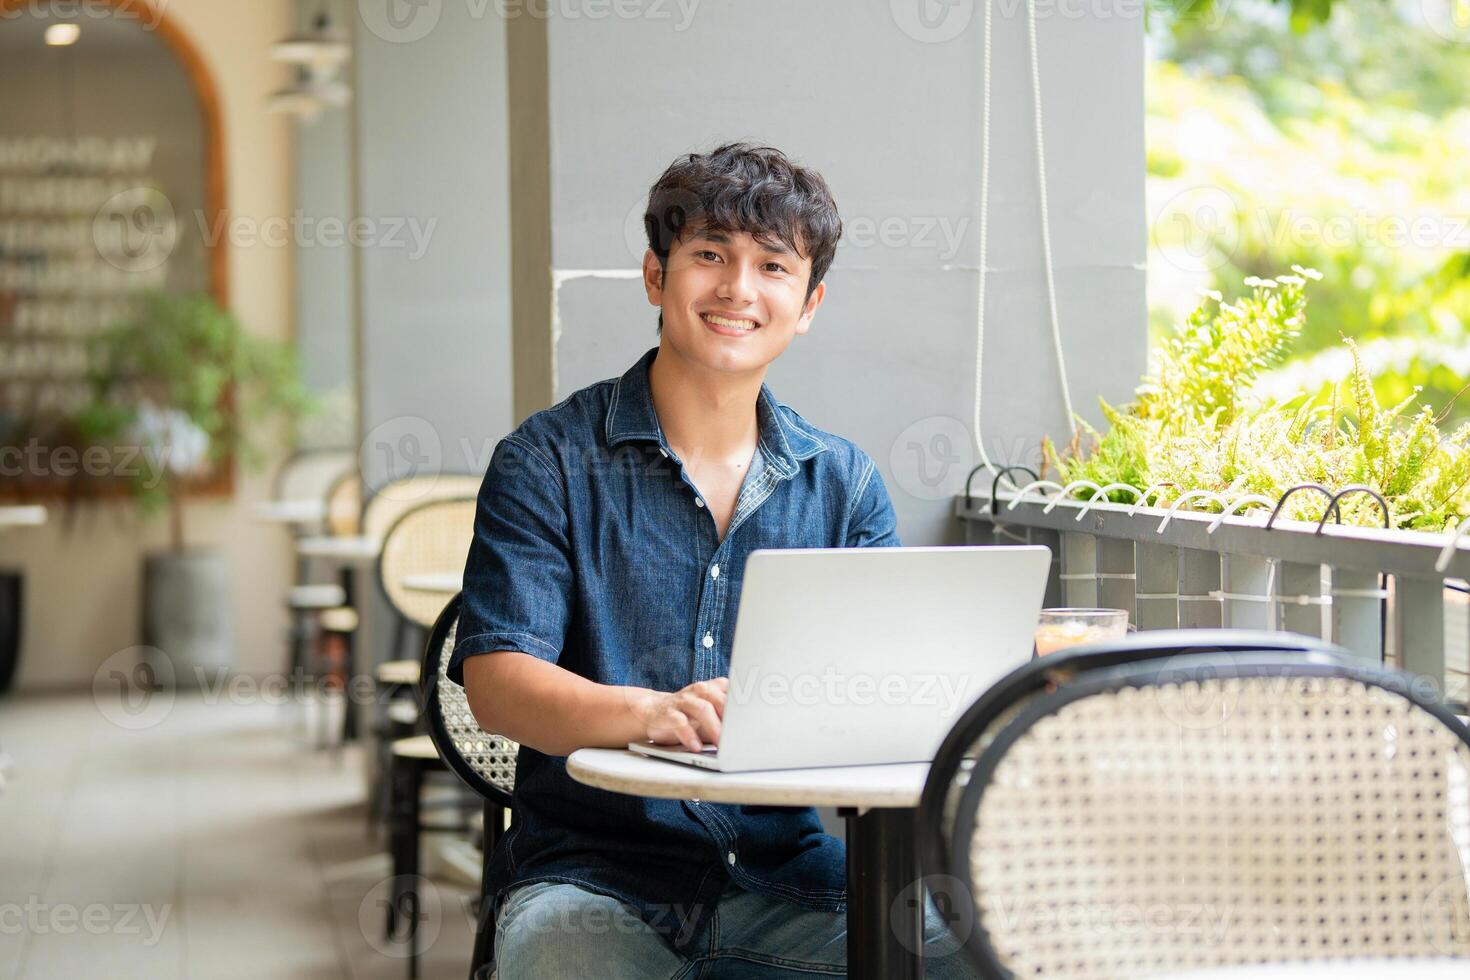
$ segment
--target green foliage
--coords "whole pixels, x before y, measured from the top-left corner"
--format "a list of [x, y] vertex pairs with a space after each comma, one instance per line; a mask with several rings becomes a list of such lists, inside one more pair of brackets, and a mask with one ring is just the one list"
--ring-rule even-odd
[[[1140, 490], [1167, 483], [1157, 502], [1165, 504], [1190, 490], [1205, 489], [1231, 498], [1256, 493], [1276, 501], [1293, 485], [1313, 482], [1335, 490], [1352, 485], [1368, 485], [1388, 499], [1394, 526], [1435, 532], [1457, 524], [1470, 510], [1470, 422], [1444, 437], [1428, 405], [1401, 422], [1416, 395], [1383, 409], [1353, 340], [1344, 339], [1355, 367], [1341, 385], [1333, 385], [1326, 405], [1317, 394], [1301, 394], [1282, 400], [1262, 395], [1253, 387], [1263, 369], [1285, 353], [1290, 340], [1305, 323], [1306, 279], [1321, 277], [1311, 269], [1297, 268], [1295, 274], [1247, 283], [1251, 295], [1233, 304], [1213, 295], [1192, 313], [1156, 351], [1153, 371], [1137, 391], [1137, 400], [1119, 409], [1103, 404], [1110, 428], [1101, 435], [1083, 423], [1065, 454], [1047, 442], [1043, 448], [1047, 468], [1055, 467], [1063, 481], [1088, 480], [1098, 484], [1123, 483]], [[1383, 517], [1371, 496], [1362, 493], [1342, 501], [1343, 522], [1380, 525]], [[1296, 494], [1287, 503], [1283, 517], [1316, 521], [1322, 517], [1327, 499], [1322, 495]], [[1133, 502], [1135, 493], [1119, 490], [1108, 494], [1114, 502]], [[1085, 488], [1076, 495], [1085, 500], [1093, 493]]]
[[267, 419], [279, 415], [292, 420], [312, 410], [314, 402], [300, 380], [292, 348], [248, 334], [233, 314], [203, 294], [180, 296], [149, 292], [141, 297], [137, 315], [89, 339], [89, 377], [92, 399], [78, 410], [71, 422], [90, 445], [110, 448], [139, 443], [131, 486], [145, 514], [175, 504], [176, 537], [181, 499], [191, 478], [198, 478], [230, 458], [255, 466], [265, 457], [256, 441]]
[[[1357, 339], [1380, 403], [1398, 403], [1416, 392], [1453, 424], [1470, 416], [1470, 400], [1453, 401], [1470, 376], [1470, 183], [1465, 178], [1470, 149], [1470, 83], [1464, 46], [1435, 31], [1419, 4], [1339, 3], [1311, 31], [1291, 31], [1283, 5], [1256, 0], [1234, 0], [1211, 18], [1186, 0], [1187, 15], [1170, 20], [1169, 30], [1155, 30], [1146, 86], [1149, 213], [1154, 217], [1149, 273], [1151, 321], [1156, 337], [1167, 335], [1192, 307], [1199, 288], [1214, 288], [1232, 303], [1243, 279], [1295, 264], [1321, 269], [1327, 280], [1313, 291], [1313, 317], [1294, 346], [1294, 357], [1273, 370], [1278, 398], [1309, 390], [1328, 400], [1327, 384], [1345, 372], [1341, 336]], [[1180, 234], [1191, 236], [1193, 262], [1170, 261]]]

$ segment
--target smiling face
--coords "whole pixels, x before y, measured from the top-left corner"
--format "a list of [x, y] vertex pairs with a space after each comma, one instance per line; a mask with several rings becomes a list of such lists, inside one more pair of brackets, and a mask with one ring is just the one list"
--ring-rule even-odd
[[664, 269], [651, 249], [644, 254], [643, 273], [649, 303], [662, 308], [661, 346], [670, 346], [681, 357], [718, 372], [739, 373], [762, 370], [780, 355], [796, 335], [806, 333], [825, 292], [825, 285], [819, 283], [808, 299], [807, 288], [811, 275], [811, 260], [775, 238], [759, 241], [746, 232], [702, 229], [688, 231], [673, 245]]

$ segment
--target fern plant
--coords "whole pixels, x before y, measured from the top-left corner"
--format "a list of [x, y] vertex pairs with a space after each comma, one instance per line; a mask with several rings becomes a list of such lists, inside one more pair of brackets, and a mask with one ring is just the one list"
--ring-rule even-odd
[[[1101, 434], [1080, 419], [1071, 445], [1061, 452], [1047, 439], [1043, 444], [1043, 474], [1054, 467], [1065, 484], [1082, 479], [1101, 485], [1120, 483], [1142, 490], [1162, 485], [1155, 503], [1167, 504], [1188, 490], [1205, 489], [1230, 499], [1256, 493], [1275, 501], [1291, 486], [1312, 482], [1334, 490], [1351, 485], [1369, 486], [1388, 500], [1391, 526], [1435, 532], [1458, 523], [1470, 510], [1470, 422], [1446, 437], [1437, 426], [1444, 416], [1423, 405], [1404, 421], [1418, 394], [1388, 408], [1381, 407], [1354, 342], [1344, 339], [1354, 362], [1350, 376], [1332, 390], [1326, 405], [1306, 393], [1285, 401], [1254, 397], [1251, 388], [1262, 372], [1280, 361], [1304, 325], [1307, 281], [1322, 278], [1316, 271], [1294, 266], [1292, 275], [1244, 280], [1251, 292], [1233, 304], [1214, 292], [1154, 352], [1152, 368], [1128, 406], [1101, 405], [1109, 429]], [[1343, 499], [1340, 512], [1344, 523], [1381, 524], [1385, 517], [1371, 495], [1359, 494]], [[1299, 493], [1288, 500], [1283, 517], [1317, 521], [1324, 515], [1326, 497]], [[1108, 495], [1117, 502], [1133, 502], [1137, 494], [1117, 489]], [[1087, 499], [1094, 491], [1083, 489], [1075, 495]]]

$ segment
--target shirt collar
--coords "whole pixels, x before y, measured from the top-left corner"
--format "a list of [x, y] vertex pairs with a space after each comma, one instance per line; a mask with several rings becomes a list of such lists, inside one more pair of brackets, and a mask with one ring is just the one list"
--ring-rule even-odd
[[[655, 441], [672, 455], [659, 424], [652, 400], [647, 371], [660, 349], [654, 346], [615, 383], [606, 417], [605, 432], [609, 448], [634, 440]], [[793, 477], [799, 469], [799, 462], [812, 457], [829, 448], [825, 441], [786, 417], [767, 385], [763, 383], [756, 403], [760, 446], [773, 467], [785, 478]]]

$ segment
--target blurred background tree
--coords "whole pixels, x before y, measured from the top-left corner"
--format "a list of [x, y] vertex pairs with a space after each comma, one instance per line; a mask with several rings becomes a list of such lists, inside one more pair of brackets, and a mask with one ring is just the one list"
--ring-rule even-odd
[[1305, 328], [1285, 363], [1262, 376], [1257, 389], [1280, 398], [1321, 391], [1353, 370], [1342, 336], [1355, 339], [1381, 402], [1394, 405], [1422, 386], [1421, 399], [1452, 424], [1470, 418], [1470, 392], [1455, 400], [1470, 378], [1470, 8], [1465, 0], [1298, 0], [1156, 0], [1149, 14], [1147, 101], [1148, 207], [1151, 223], [1148, 299], [1154, 336], [1187, 316], [1207, 288], [1237, 298], [1245, 276], [1270, 276], [1296, 263], [1318, 269], [1325, 277], [1313, 290]]

